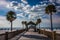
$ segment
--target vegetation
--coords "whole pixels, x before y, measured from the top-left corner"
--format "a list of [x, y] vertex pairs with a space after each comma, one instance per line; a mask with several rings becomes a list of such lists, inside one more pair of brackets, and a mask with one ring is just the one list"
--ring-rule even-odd
[[26, 31], [28, 29], [27, 25], [27, 21], [22, 21], [22, 24], [26, 26]]
[[36, 25], [39, 24], [39, 30], [40, 28], [41, 19], [37, 19]]
[[11, 22], [11, 32], [12, 30], [12, 22], [16, 19], [16, 15], [15, 12], [11, 11], [9, 11], [6, 16], [6, 19]]
[[27, 21], [24, 22], [26, 27], [26, 31], [28, 31], [28, 28]]
[[36, 25], [37, 24], [41, 23], [41, 19], [37, 19]]
[[24, 28], [24, 24], [25, 24], [23, 20], [22, 23], [22, 24]]
[[48, 14], [50, 14], [50, 18], [51, 24], [51, 30], [53, 30], [52, 20], [52, 16], [53, 12], [56, 12], [56, 7], [55, 6], [51, 4], [52, 5], [48, 5], [45, 9], [45, 13]]

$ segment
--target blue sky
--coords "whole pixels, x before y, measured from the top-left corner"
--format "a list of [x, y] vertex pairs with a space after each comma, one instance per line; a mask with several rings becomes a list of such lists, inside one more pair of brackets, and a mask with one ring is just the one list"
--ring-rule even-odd
[[41, 18], [42, 22], [41, 23], [41, 27], [46, 27], [50, 26], [50, 21], [49, 17], [51, 17], [49, 15], [45, 14], [45, 9], [44, 11], [45, 7], [49, 4], [52, 4], [56, 6], [57, 12], [53, 14], [53, 26], [56, 27], [58, 26], [59, 28], [60, 24], [60, 0], [0, 0], [0, 27], [10, 27], [10, 22], [6, 20], [6, 16], [7, 12], [11, 10], [15, 12], [17, 14], [17, 18], [13, 23], [13, 27], [20, 27], [21, 26], [22, 27], [21, 21], [26, 20], [26, 21], [30, 21], [31, 20], [35, 22], [38, 18]]

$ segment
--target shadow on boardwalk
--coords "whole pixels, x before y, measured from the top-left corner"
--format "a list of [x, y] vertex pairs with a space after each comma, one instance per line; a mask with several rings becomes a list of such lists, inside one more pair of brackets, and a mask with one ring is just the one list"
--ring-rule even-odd
[[50, 38], [41, 36], [35, 35], [21, 35], [24, 37], [29, 38], [40, 39], [46, 40], [50, 40]]

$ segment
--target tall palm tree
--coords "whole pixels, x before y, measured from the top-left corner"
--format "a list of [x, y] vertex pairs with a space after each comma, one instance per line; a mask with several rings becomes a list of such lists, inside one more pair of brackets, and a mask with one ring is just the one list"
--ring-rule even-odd
[[28, 31], [28, 28], [27, 21], [24, 22], [26, 27], [26, 31]]
[[[41, 23], [41, 19], [39, 19], [41, 18], [37, 19], [36, 25], [37, 24]], [[39, 24], [39, 28], [40, 30], [40, 26]]]
[[56, 7], [55, 6], [51, 4], [52, 5], [48, 5], [45, 9], [46, 14], [50, 14], [50, 18], [51, 24], [51, 30], [53, 31], [52, 19], [52, 16], [53, 12], [56, 12]]
[[40, 33], [40, 27], [41, 19], [39, 19], [41, 18], [37, 19], [36, 25], [40, 24], [39, 25], [39, 29], [37, 29], [38, 33]]
[[24, 28], [24, 24], [25, 24], [23, 20], [22, 23]]
[[16, 15], [15, 12], [11, 11], [9, 11], [6, 16], [6, 19], [11, 22], [11, 32], [12, 30], [12, 22], [16, 19]]

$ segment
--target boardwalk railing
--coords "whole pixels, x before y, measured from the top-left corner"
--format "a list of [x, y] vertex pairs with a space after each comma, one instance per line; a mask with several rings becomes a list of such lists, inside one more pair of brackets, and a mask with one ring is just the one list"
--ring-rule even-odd
[[9, 32], [7, 32], [3, 34], [0, 34], [0, 40], [6, 40], [10, 39], [19, 34], [25, 31], [25, 29], [21, 30], [20, 30]]
[[47, 35], [50, 39], [51, 37], [51, 40], [56, 40], [56, 31], [52, 31], [42, 30], [37, 31], [41, 34]]
[[56, 39], [59, 40], [60, 40], [60, 33], [56, 33]]

